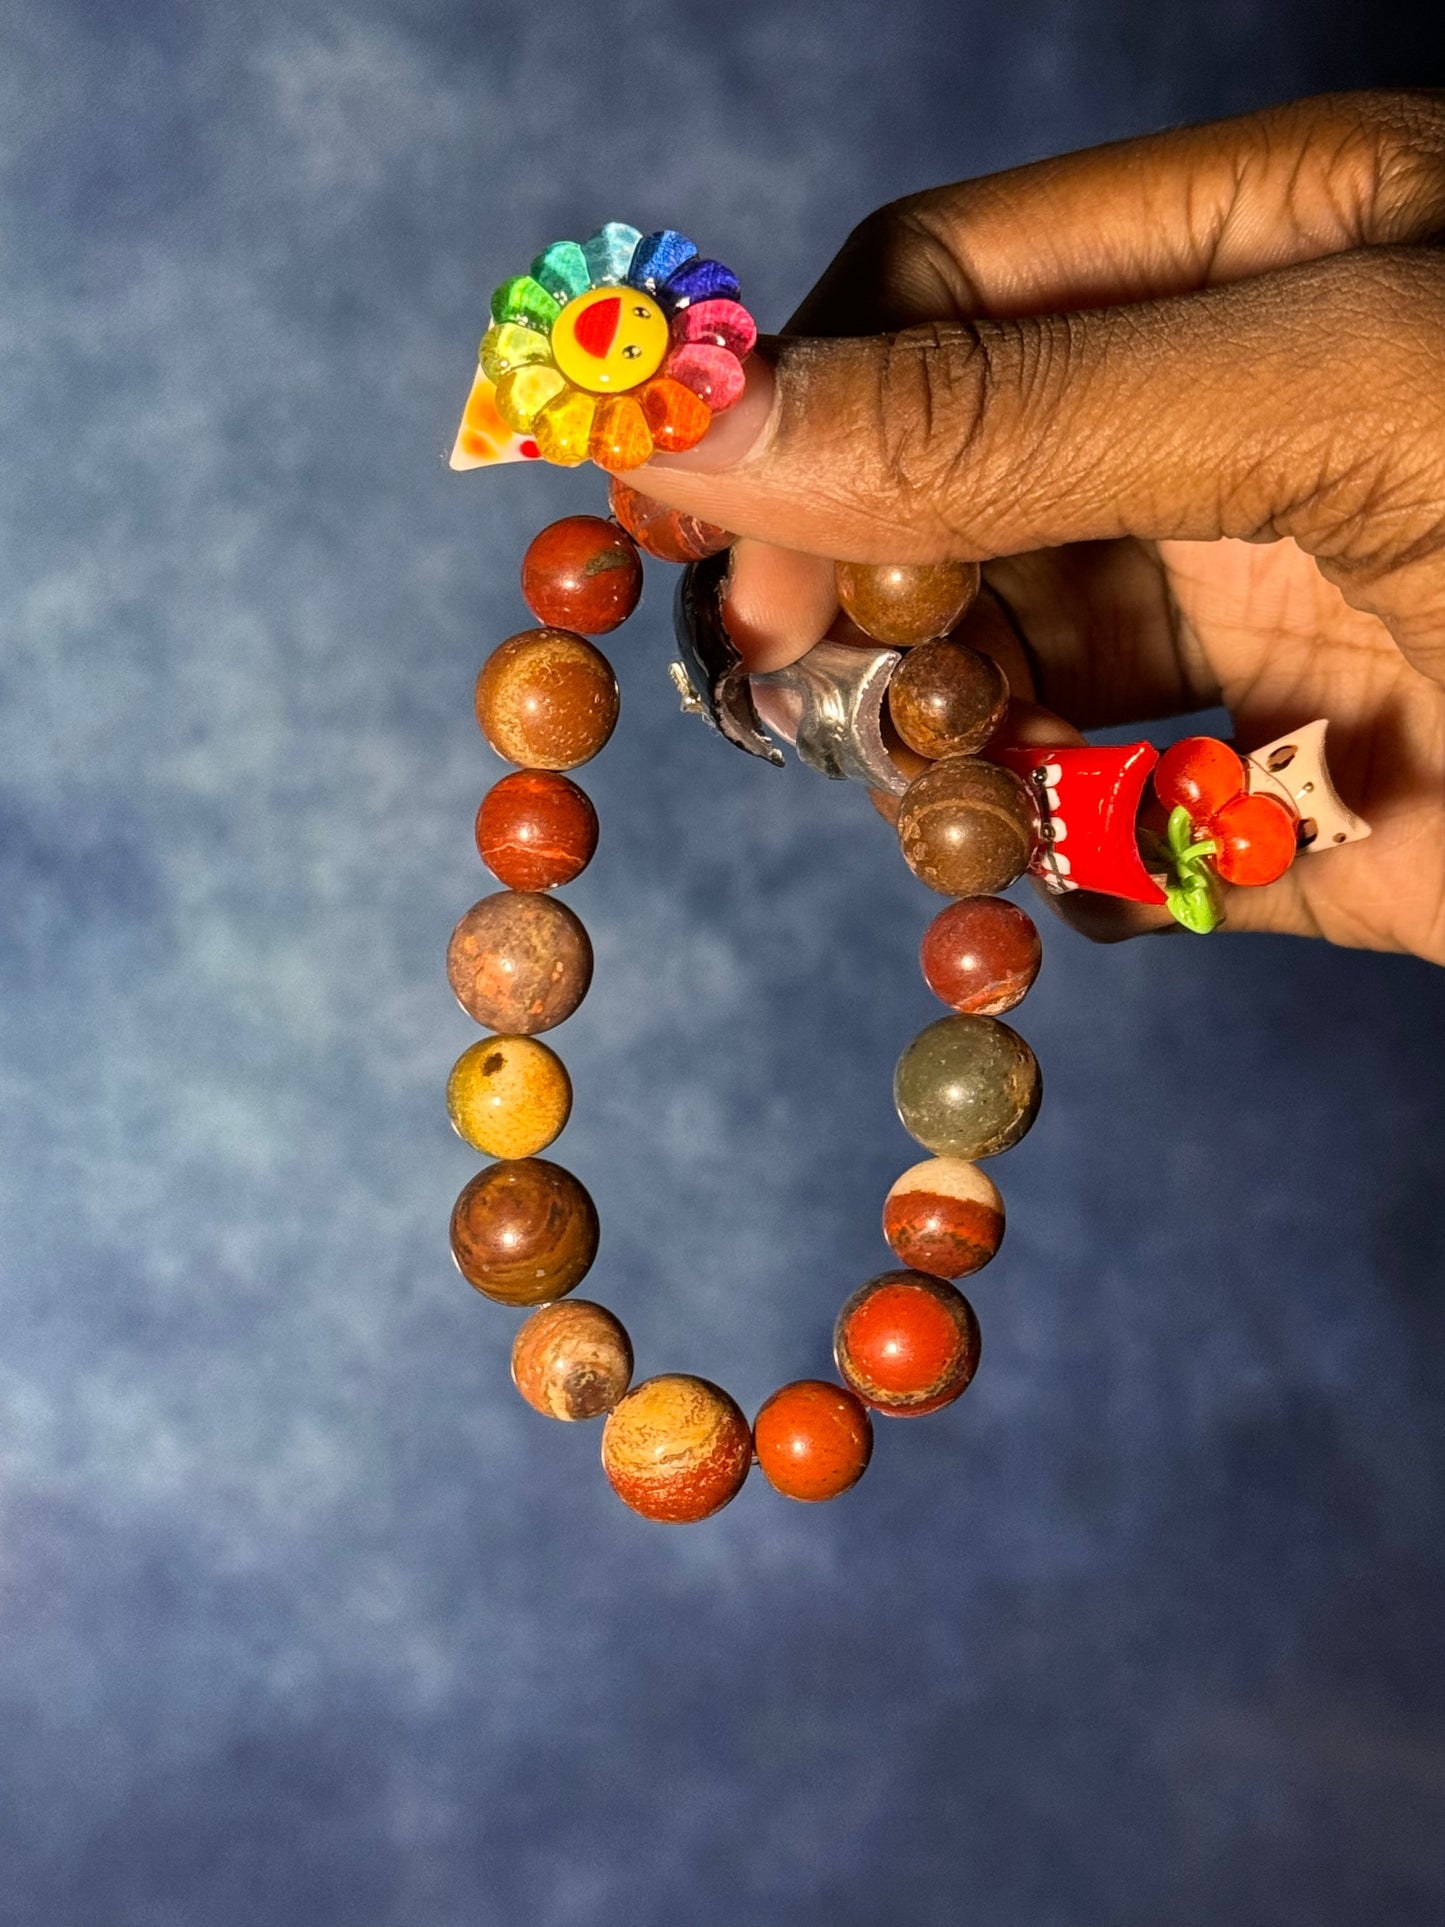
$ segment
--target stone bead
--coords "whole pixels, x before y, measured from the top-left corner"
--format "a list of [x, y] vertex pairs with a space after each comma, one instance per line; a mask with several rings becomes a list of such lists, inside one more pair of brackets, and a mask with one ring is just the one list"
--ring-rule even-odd
[[608, 1310], [592, 1302], [572, 1299], [544, 1306], [527, 1318], [515, 1338], [511, 1359], [512, 1379], [523, 1399], [538, 1413], [564, 1421], [578, 1421], [598, 1417], [612, 1409], [628, 1388], [633, 1370], [633, 1352], [626, 1329]]
[[912, 1270], [894, 1270], [869, 1279], [842, 1307], [835, 1329], [835, 1357], [840, 1373], [858, 1396], [875, 1409], [891, 1416], [920, 1416], [937, 1410], [959, 1398], [976, 1372], [981, 1346], [979, 1327], [969, 1302], [950, 1282]]
[[942, 1002], [961, 1013], [998, 1016], [1017, 1006], [1034, 983], [1042, 962], [1042, 946], [1034, 923], [1024, 911], [1001, 897], [984, 896], [961, 899], [940, 911], [926, 930], [920, 948], [921, 967], [927, 985]]
[[578, 1179], [560, 1166], [538, 1157], [491, 1164], [470, 1181], [458, 1198], [451, 1219], [451, 1247], [459, 1271], [475, 1289], [498, 1303], [528, 1307], [561, 1298], [575, 1288], [592, 1264], [598, 1246], [599, 1222], [593, 1201]]
[[585, 639], [562, 629], [542, 628], [513, 635], [494, 651], [480, 673], [474, 694], [477, 723], [493, 749], [506, 759], [523, 766], [553, 771], [571, 769], [595, 756], [608, 740], [618, 719], [619, 697], [616, 679], [606, 658]]
[[996, 1154], [1018, 1142], [1029, 1130], [1038, 1112], [1042, 1079], [1032, 1050], [1011, 1028], [993, 1017], [954, 1014], [930, 1024], [916, 1036], [899, 1059], [894, 1078], [894, 1097], [900, 1119], [911, 1135], [936, 1155], [970, 1161]]
[[615, 518], [646, 553], [666, 562], [684, 564], [704, 558], [727, 547], [733, 538], [724, 529], [668, 508], [613, 476], [609, 489], [609, 505]]
[[899, 1260], [911, 1269], [949, 1279], [971, 1274], [986, 1265], [999, 1249], [1005, 1226], [1004, 1200], [990, 1178], [975, 1164], [954, 1158], [934, 1157], [914, 1165], [897, 1179], [886, 1196], [883, 1212], [883, 1235]]
[[852, 620], [875, 641], [891, 646], [907, 647], [946, 635], [959, 621], [978, 593], [980, 574], [977, 563], [959, 563], [881, 565], [839, 562], [834, 569], [839, 602]]
[[759, 1467], [772, 1486], [784, 1496], [801, 1501], [818, 1502], [833, 1498], [855, 1485], [866, 1469], [872, 1453], [872, 1427], [868, 1411], [856, 1394], [840, 1386], [820, 1380], [800, 1380], [781, 1387], [762, 1405], [754, 1425], [754, 1444]]
[[516, 891], [544, 891], [572, 881], [586, 868], [596, 850], [599, 820], [587, 793], [559, 772], [521, 769], [504, 777], [489, 790], [477, 813], [475, 832], [478, 851], [484, 863], [503, 884]]
[[1009, 770], [969, 757], [953, 757], [932, 765], [911, 782], [900, 803], [896, 826], [903, 855], [920, 880], [939, 893], [957, 897], [993, 894], [1011, 883], [1028, 867], [1036, 840], [1036, 815], [1025, 784]]
[[918, 754], [931, 760], [974, 753], [984, 747], [1003, 719], [1009, 700], [1008, 683], [997, 663], [960, 642], [945, 638], [924, 643], [905, 654], [889, 682], [888, 707], [902, 740]]
[[561, 1024], [580, 1004], [590, 984], [593, 965], [591, 945], [582, 923], [568, 907], [540, 893], [503, 891], [482, 899], [462, 917], [451, 936], [447, 960], [448, 979], [459, 1002], [476, 1023], [505, 1034], [530, 1036]]
[[567, 1122], [573, 1100], [570, 1080], [563, 1064], [547, 1046], [525, 1036], [499, 1036], [478, 1041], [463, 1052], [449, 1075], [446, 1107], [457, 1135], [487, 1156], [520, 1160], [541, 1151], [555, 1139]]
[[718, 1511], [735, 1496], [750, 1471], [753, 1439], [741, 1410], [727, 1393], [706, 1380], [683, 1374], [667, 1374], [645, 1381], [619, 1401], [605, 1421], [601, 1452], [603, 1468], [612, 1487], [625, 1504], [649, 1519], [672, 1523], [699, 1521]]
[[643, 569], [635, 542], [614, 523], [599, 517], [579, 514], [556, 521], [536, 535], [524, 555], [521, 571], [522, 595], [541, 624], [593, 636], [609, 633], [626, 621], [636, 608], [643, 586]]

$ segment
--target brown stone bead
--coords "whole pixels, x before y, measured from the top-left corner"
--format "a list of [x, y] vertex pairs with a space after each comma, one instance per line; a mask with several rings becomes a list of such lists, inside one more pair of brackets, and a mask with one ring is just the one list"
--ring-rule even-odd
[[1003, 719], [1009, 700], [1008, 683], [997, 663], [960, 642], [945, 638], [922, 644], [906, 653], [889, 682], [888, 703], [891, 717], [904, 743], [919, 755], [934, 760], [957, 755], [970, 755], [984, 747]]
[[998, 1016], [1018, 1005], [1034, 983], [1042, 962], [1042, 948], [1035, 923], [1022, 909], [1000, 897], [981, 896], [963, 899], [941, 910], [926, 930], [920, 948], [921, 967], [927, 985], [942, 1002], [961, 1013]]
[[896, 826], [903, 855], [920, 880], [938, 893], [958, 897], [994, 894], [1019, 877], [1031, 861], [1036, 835], [1036, 814], [1025, 784], [1008, 769], [970, 757], [952, 757], [932, 765], [912, 782], [902, 798]]
[[558, 628], [541, 628], [514, 635], [495, 649], [480, 673], [474, 694], [477, 721], [490, 746], [503, 758], [523, 766], [547, 770], [567, 770], [587, 761], [607, 743], [618, 717], [619, 695], [615, 676], [605, 656], [582, 637]]
[[590, 941], [581, 922], [567, 906], [541, 893], [502, 891], [476, 902], [458, 922], [449, 943], [447, 963], [448, 980], [461, 1006], [477, 1023], [499, 1032], [525, 1036], [543, 1032], [564, 1021], [578, 1007], [590, 985], [593, 963]]
[[978, 1165], [959, 1159], [933, 1157], [914, 1165], [897, 1179], [884, 1199], [883, 1228], [886, 1240], [904, 1265], [928, 1274], [951, 1279], [974, 1273], [988, 1263], [999, 1249], [1005, 1227], [1004, 1203], [996, 1185]]
[[732, 1398], [711, 1382], [685, 1374], [667, 1374], [645, 1381], [619, 1401], [605, 1421], [601, 1452], [604, 1471], [615, 1492], [629, 1507], [652, 1520], [673, 1523], [698, 1522], [724, 1507], [743, 1485], [752, 1461], [752, 1436], [744, 1416]]
[[882, 1273], [863, 1284], [842, 1307], [835, 1329], [835, 1360], [845, 1381], [870, 1406], [891, 1416], [918, 1416], [937, 1411], [959, 1397], [974, 1377], [982, 1348], [977, 1320], [968, 1301], [950, 1282], [911, 1269]]
[[873, 1441], [871, 1421], [866, 1407], [854, 1392], [822, 1380], [800, 1380], [781, 1387], [761, 1406], [754, 1424], [754, 1443], [759, 1469], [778, 1492], [799, 1501], [820, 1502], [837, 1496], [857, 1483], [870, 1462]]
[[528, 1307], [561, 1298], [575, 1288], [592, 1264], [598, 1246], [599, 1222], [593, 1201], [577, 1177], [546, 1159], [529, 1158], [493, 1163], [472, 1179], [459, 1195], [451, 1219], [451, 1247], [459, 1271], [474, 1288], [496, 1302]]
[[475, 829], [477, 848], [484, 864], [511, 890], [544, 891], [572, 881], [589, 864], [598, 843], [598, 818], [587, 793], [558, 772], [523, 769], [504, 777], [489, 790], [478, 811]]
[[636, 542], [615, 523], [596, 516], [576, 515], [552, 523], [534, 538], [524, 555], [520, 578], [523, 597], [540, 623], [589, 635], [608, 634], [628, 619], [638, 604], [643, 584], [643, 569]]
[[734, 538], [719, 527], [668, 508], [614, 477], [609, 486], [609, 505], [615, 518], [646, 553], [665, 562], [686, 564], [726, 549]]
[[596, 1418], [612, 1409], [628, 1388], [633, 1370], [633, 1353], [627, 1331], [606, 1308], [588, 1301], [571, 1299], [543, 1306], [525, 1321], [514, 1340], [511, 1361], [512, 1380], [526, 1402], [541, 1414], [567, 1422]]
[[947, 634], [965, 613], [979, 591], [980, 573], [977, 563], [958, 563], [882, 565], [839, 562], [834, 569], [839, 602], [852, 621], [876, 642], [906, 648]]

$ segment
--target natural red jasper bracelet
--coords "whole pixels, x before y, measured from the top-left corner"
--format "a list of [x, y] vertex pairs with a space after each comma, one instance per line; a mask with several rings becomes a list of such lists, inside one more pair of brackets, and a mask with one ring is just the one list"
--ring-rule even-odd
[[[541, 531], [522, 560], [521, 593], [540, 626], [506, 639], [483, 665], [475, 690], [477, 722], [493, 750], [517, 766], [484, 796], [475, 822], [478, 852], [503, 889], [478, 901], [456, 925], [447, 955], [450, 983], [463, 1008], [489, 1033], [456, 1061], [446, 1093], [453, 1127], [493, 1161], [465, 1186], [452, 1213], [451, 1246], [462, 1276], [489, 1299], [532, 1310], [512, 1346], [513, 1381], [532, 1408], [563, 1421], [603, 1416], [602, 1465], [617, 1495], [649, 1519], [694, 1522], [727, 1505], [755, 1463], [781, 1494], [809, 1502], [838, 1496], [861, 1478], [872, 1452], [871, 1412], [916, 1417], [952, 1404], [971, 1383], [981, 1353], [978, 1319], [955, 1282], [988, 1264], [1004, 1236], [1004, 1201], [980, 1163], [1019, 1142], [1035, 1120], [1042, 1086], [1033, 1051], [1004, 1021], [1035, 981], [1042, 951], [1031, 918], [997, 893], [1029, 871], [1052, 891], [1086, 890], [1167, 907], [1185, 927], [1206, 932], [1221, 920], [1220, 884], [1268, 884], [1304, 850], [1368, 834], [1329, 784], [1318, 722], [1243, 759], [1226, 744], [1198, 736], [1172, 746], [1017, 746], [1000, 735], [1010, 694], [998, 664], [957, 637], [980, 589], [976, 565], [836, 566], [838, 595], [854, 640], [827, 639], [789, 670], [749, 677], [722, 618], [728, 534], [662, 509], [614, 478], [658, 451], [692, 447], [740, 393], [756, 332], [732, 273], [671, 229], [649, 235], [614, 222], [583, 243], [557, 242], [498, 291], [451, 464], [472, 468], [538, 458], [571, 465], [589, 458], [613, 473], [610, 519], [573, 515]], [[630, 617], [643, 589], [640, 551], [687, 566], [678, 591], [676, 680], [685, 703], [741, 748], [780, 763], [779, 738], [827, 775], [862, 779], [896, 826], [903, 855], [924, 884], [951, 899], [922, 937], [923, 976], [950, 1013], [923, 1029], [898, 1060], [893, 1093], [901, 1121], [930, 1155], [897, 1178], [883, 1203], [883, 1234], [901, 1266], [865, 1281], [840, 1309], [833, 1338], [840, 1383], [797, 1379], [768, 1398], [751, 1427], [730, 1395], [699, 1376], [668, 1372], [631, 1387], [634, 1355], [625, 1329], [605, 1307], [570, 1297], [598, 1252], [598, 1213], [579, 1179], [541, 1155], [566, 1124], [573, 1096], [565, 1066], [539, 1036], [568, 1018], [589, 989], [593, 954], [581, 921], [554, 895], [592, 861], [599, 829], [591, 801], [568, 775], [607, 743], [619, 716], [616, 678], [594, 641]]]

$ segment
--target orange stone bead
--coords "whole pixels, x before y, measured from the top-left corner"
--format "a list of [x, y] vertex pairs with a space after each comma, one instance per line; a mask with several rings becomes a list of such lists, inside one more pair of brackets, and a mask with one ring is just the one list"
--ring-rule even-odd
[[474, 698], [477, 721], [490, 746], [505, 759], [527, 767], [565, 771], [589, 760], [606, 744], [616, 724], [620, 699], [615, 676], [604, 655], [582, 637], [560, 628], [542, 628], [521, 633], [506, 640], [491, 655], [478, 677]]
[[581, 788], [558, 772], [520, 769], [500, 779], [485, 796], [477, 814], [475, 832], [478, 851], [484, 863], [503, 884], [517, 891], [543, 891], [568, 883], [583, 871], [596, 851], [599, 823], [591, 800]]
[[527, 1307], [560, 1298], [573, 1290], [591, 1266], [598, 1247], [599, 1225], [596, 1209], [586, 1189], [572, 1173], [544, 1158], [528, 1158], [495, 1163], [477, 1174], [459, 1194], [451, 1219], [451, 1242], [454, 1259], [461, 1274], [478, 1292], [502, 1304]]
[[610, 633], [628, 619], [637, 606], [643, 586], [643, 571], [636, 544], [616, 523], [595, 516], [577, 515], [554, 522], [534, 537], [523, 558], [521, 577], [522, 595], [539, 622], [549, 626], [592, 636]]
[[845, 613], [872, 639], [889, 646], [906, 647], [946, 635], [963, 616], [978, 593], [981, 575], [977, 563], [879, 565], [839, 562], [834, 569], [838, 596]]
[[1005, 1204], [995, 1184], [977, 1164], [954, 1158], [934, 1157], [914, 1165], [896, 1180], [885, 1198], [882, 1226], [886, 1240], [905, 1267], [949, 1279], [973, 1273], [991, 1261], [1000, 1246], [1005, 1227]]
[[845, 1381], [867, 1404], [890, 1416], [916, 1416], [934, 1412], [958, 1398], [969, 1385], [978, 1364], [981, 1340], [977, 1321], [969, 1301], [948, 1282], [916, 1271], [898, 1270], [875, 1276], [858, 1289], [841, 1309], [835, 1330], [835, 1360]]
[[614, 477], [609, 486], [609, 505], [615, 518], [646, 553], [666, 562], [684, 564], [707, 557], [727, 547], [733, 538], [725, 530], [668, 508]]
[[760, 1409], [753, 1429], [758, 1466], [773, 1487], [787, 1498], [818, 1503], [836, 1496], [854, 1486], [867, 1468], [872, 1453], [872, 1427], [867, 1408], [852, 1391], [822, 1380], [800, 1380], [781, 1387]]
[[619, 1499], [646, 1518], [662, 1522], [681, 1523], [703, 1520], [730, 1502], [744, 1483], [752, 1461], [752, 1436], [741, 1410], [727, 1393], [708, 1381], [686, 1374], [665, 1374], [643, 1382], [618, 1402], [605, 1421], [601, 1451], [603, 1469]]
[[524, 1400], [540, 1414], [565, 1421], [579, 1421], [597, 1417], [612, 1409], [628, 1388], [633, 1370], [633, 1352], [627, 1332], [610, 1311], [590, 1301], [571, 1299], [543, 1306], [525, 1321], [514, 1340], [511, 1362], [512, 1379]]

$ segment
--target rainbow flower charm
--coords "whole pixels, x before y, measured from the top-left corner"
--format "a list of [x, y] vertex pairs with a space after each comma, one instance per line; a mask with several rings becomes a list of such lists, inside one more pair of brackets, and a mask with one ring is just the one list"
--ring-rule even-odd
[[535, 443], [535, 453], [554, 464], [575, 465], [588, 458], [612, 473], [634, 468], [657, 451], [680, 451], [700, 442], [714, 416], [735, 402], [744, 387], [742, 362], [756, 341], [755, 323], [738, 300], [738, 279], [718, 261], [700, 258], [692, 241], [672, 229], [645, 235], [622, 223], [608, 223], [584, 243], [557, 241], [535, 258], [529, 273], [505, 281], [492, 296], [493, 324], [480, 345], [481, 375], [495, 385], [495, 408], [514, 434]]

